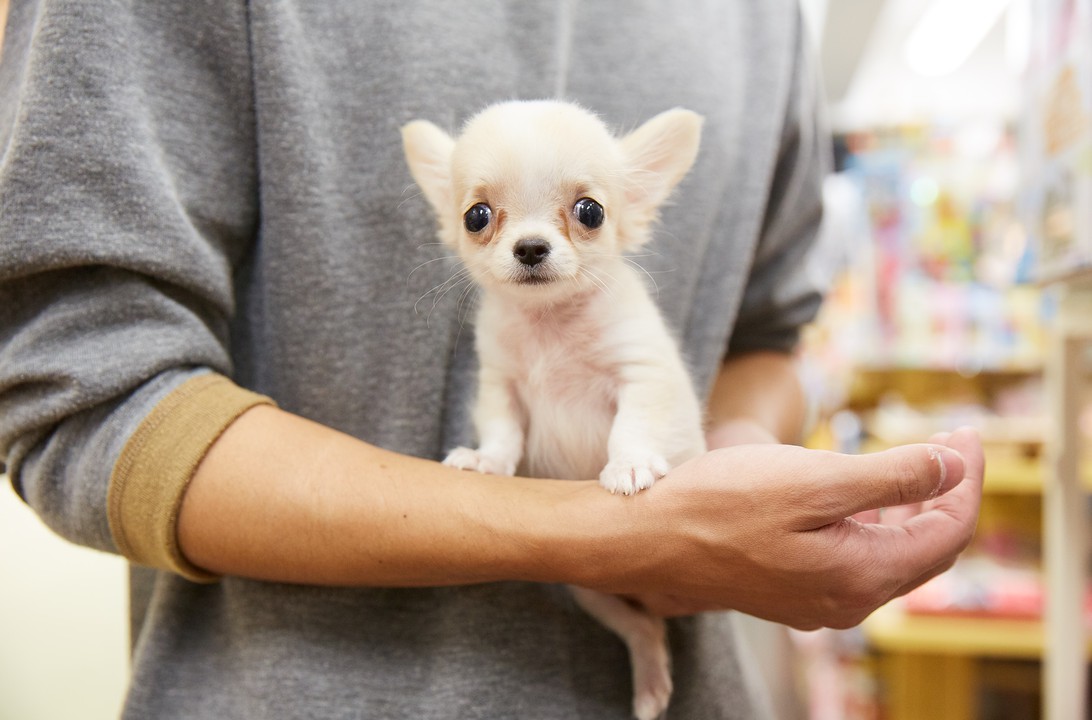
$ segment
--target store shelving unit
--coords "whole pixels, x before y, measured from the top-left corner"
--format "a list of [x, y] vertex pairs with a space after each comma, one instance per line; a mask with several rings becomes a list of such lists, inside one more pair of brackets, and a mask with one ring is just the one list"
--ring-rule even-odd
[[[957, 406], [977, 407], [988, 419], [977, 423], [986, 449], [986, 472], [981, 527], [987, 535], [1004, 527], [1024, 537], [1041, 538], [1041, 511], [1052, 468], [1043, 451], [1049, 432], [1043, 415], [993, 416], [984, 412], [994, 398], [1029, 384], [1033, 395], [1048, 371], [1041, 362], [1017, 364], [1006, 363], [972, 372], [956, 367], [863, 364], [854, 369], [846, 406], [863, 421], [861, 429], [866, 439], [860, 450], [870, 453], [897, 444], [926, 441], [934, 432], [962, 423], [948, 414], [932, 415], [929, 408], [954, 400]], [[879, 610], [862, 626], [881, 690], [884, 717], [893, 720], [967, 720], [981, 716], [984, 691], [1016, 693], [1030, 705], [1041, 691], [1034, 679], [1034, 665], [1048, 654], [1044, 620], [972, 615], [953, 608], [952, 615], [922, 614], [908, 611], [908, 603], [897, 601]], [[884, 420], [882, 406], [894, 393], [915, 406], [905, 414], [891, 413]], [[997, 667], [1011, 665], [1013, 660], [1021, 672], [998, 679]], [[1084, 474], [1083, 486], [1092, 489], [1092, 473]]]
[[1037, 660], [1042, 657], [1045, 645], [1043, 624], [1037, 621], [988, 618], [957, 618], [914, 616], [904, 613], [896, 603], [877, 612], [868, 622], [866, 628], [871, 645], [883, 655], [879, 664], [887, 692], [888, 719], [893, 720], [966, 720], [979, 716], [977, 693], [981, 685], [982, 661], [986, 659]]
[[881, 666], [888, 691], [889, 716], [894, 720], [928, 717], [946, 720], [975, 717], [978, 662], [984, 658], [1012, 658], [1042, 661], [1043, 716], [1048, 720], [1082, 720], [1088, 717], [1088, 658], [1092, 648], [1086, 626], [1086, 595], [1088, 586], [1089, 494], [1092, 489], [1092, 474], [1082, 462], [1080, 421], [1088, 375], [1087, 354], [1092, 342], [1092, 273], [1082, 273], [1057, 282], [1058, 310], [1043, 371], [1050, 415], [1044, 439], [1044, 459], [1008, 457], [999, 462], [987, 462], [985, 493], [991, 495], [1040, 495], [1046, 595], [1043, 621], [979, 617], [944, 617], [909, 615], [898, 602], [881, 609], [866, 622], [865, 631], [872, 647], [884, 655]]
[[[815, 383], [830, 408], [832, 447], [849, 452], [925, 440], [934, 432], [969, 423], [979, 427], [987, 450], [986, 493], [973, 562], [927, 592], [889, 605], [867, 620], [863, 629], [880, 674], [885, 716], [896, 720], [919, 718], [968, 719], [998, 708], [997, 698], [1021, 693], [1021, 716], [1003, 706], [1004, 717], [1037, 717], [1031, 707], [1040, 701], [1045, 720], [1084, 720], [1090, 716], [1088, 606], [1090, 483], [1081, 461], [1092, 432], [1085, 388], [1092, 373], [1092, 79], [1092, 0], [1044, 0], [1029, 4], [1032, 25], [1022, 108], [1012, 145], [1002, 141], [989, 156], [961, 157], [959, 136], [939, 127], [881, 129], [847, 136], [848, 172], [859, 188], [865, 209], [845, 288], [832, 294], [834, 317], [825, 330], [830, 356], [823, 364], [827, 382]], [[1024, 397], [1042, 400], [1030, 413], [1020, 413], [1018, 403], [988, 402], [995, 389], [1024, 379]], [[851, 372], [874, 389], [863, 402], [851, 391], [836, 393]], [[987, 676], [1001, 666], [1014, 670], [1005, 678], [1021, 689], [992, 686]], [[970, 423], [962, 422], [961, 410], [982, 410]], [[1011, 186], [994, 180], [1011, 177]]]
[[1031, 54], [1025, 81], [1024, 115], [1020, 126], [1023, 213], [1036, 245], [1035, 278], [1057, 296], [1058, 313], [1052, 326], [1046, 355], [1045, 386], [1050, 428], [1045, 446], [1048, 471], [1042, 506], [1044, 568], [1046, 577], [1045, 644], [1042, 680], [1044, 717], [1048, 720], [1078, 720], [1088, 717], [1088, 654], [1085, 607], [1089, 556], [1089, 497], [1080, 480], [1081, 441], [1080, 415], [1086, 408], [1087, 352], [1092, 342], [1092, 171], [1092, 96], [1088, 82], [1092, 72], [1092, 0], [1044, 1], [1032, 5]]
[[[907, 612], [902, 602], [893, 602], [873, 614], [863, 626], [871, 648], [880, 654], [879, 666], [887, 693], [888, 717], [892, 720], [910, 720], [929, 717], [939, 720], [963, 720], [976, 717], [982, 661], [1006, 659], [1044, 661], [1044, 688], [1049, 688], [1051, 680], [1057, 685], [1047, 716], [1051, 720], [1085, 718], [1083, 700], [1083, 656], [1092, 646], [1083, 634], [1083, 564], [1077, 559], [1065, 572], [1081, 569], [1080, 578], [1069, 580], [1061, 592], [1053, 585], [1065, 575], [1051, 574], [1050, 598], [1068, 598], [1062, 615], [1052, 610], [1044, 620], [989, 617], [917, 615]], [[1007, 457], [987, 462], [985, 496], [1043, 496], [1043, 527], [1056, 527], [1066, 539], [1064, 547], [1052, 548], [1048, 539], [1045, 548], [1049, 571], [1051, 552], [1062, 551], [1064, 558], [1081, 558], [1072, 545], [1075, 534], [1070, 522], [1083, 520], [1083, 511], [1059, 521], [1054, 513], [1068, 502], [1083, 509], [1083, 503], [1072, 501], [1092, 489], [1092, 472], [1074, 473], [1070, 479], [1075, 489], [1063, 502], [1051, 502], [1054, 465], [1034, 458]]]
[[1083, 408], [1085, 377], [1085, 352], [1092, 341], [1092, 277], [1086, 272], [1057, 282], [1059, 294], [1059, 313], [1048, 356], [1046, 389], [1053, 422], [1046, 448], [1050, 472], [1044, 492], [1043, 513], [1044, 537], [1044, 561], [1047, 583], [1047, 601], [1045, 610], [1046, 640], [1043, 668], [1044, 713], [1047, 720], [1079, 720], [1087, 717], [1087, 671], [1088, 645], [1084, 607], [1087, 582], [1088, 515], [1087, 494], [1080, 479], [1081, 439], [1079, 416]]

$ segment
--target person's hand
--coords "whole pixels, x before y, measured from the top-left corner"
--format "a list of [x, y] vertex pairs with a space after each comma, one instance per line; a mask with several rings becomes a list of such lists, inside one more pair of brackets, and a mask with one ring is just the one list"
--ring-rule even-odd
[[[878, 453], [854, 456], [781, 445], [749, 445], [717, 449], [680, 466], [632, 501], [648, 504], [641, 509], [659, 521], [647, 531], [639, 570], [603, 589], [631, 597], [654, 612], [671, 616], [713, 609], [733, 609], [802, 629], [854, 626], [881, 605], [948, 569], [973, 536], [980, 502], [984, 466], [980, 442], [974, 430], [964, 429], [928, 444], [903, 446]], [[879, 516], [878, 508], [900, 508]]]
[[[932, 507], [933, 501], [919, 502], [893, 507], [870, 509], [854, 515], [854, 519], [864, 524], [877, 524], [898, 525], [919, 514], [929, 507]], [[929, 438], [929, 443], [947, 445], [953, 433], [938, 433]]]

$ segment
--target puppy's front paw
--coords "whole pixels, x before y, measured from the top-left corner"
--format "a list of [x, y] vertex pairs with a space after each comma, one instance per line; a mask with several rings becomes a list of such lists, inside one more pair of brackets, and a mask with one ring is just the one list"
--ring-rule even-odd
[[463, 447], [459, 447], [451, 450], [444, 460], [442, 464], [465, 470], [476, 471], [489, 474], [509, 476], [514, 475], [516, 468], [516, 463], [509, 460], [488, 455], [483, 453], [479, 450]]
[[627, 495], [631, 495], [650, 487], [670, 470], [670, 466], [666, 459], [656, 455], [652, 455], [641, 459], [627, 458], [614, 459], [609, 462], [600, 474], [600, 484], [613, 494], [620, 493]]

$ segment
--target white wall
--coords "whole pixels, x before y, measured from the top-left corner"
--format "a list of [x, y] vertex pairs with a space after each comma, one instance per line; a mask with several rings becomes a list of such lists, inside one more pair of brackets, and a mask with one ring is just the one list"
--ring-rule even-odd
[[106, 720], [118, 717], [128, 671], [127, 567], [120, 558], [72, 545], [50, 532], [14, 493], [7, 478], [0, 475], [0, 720], [57, 720], [67, 718]]

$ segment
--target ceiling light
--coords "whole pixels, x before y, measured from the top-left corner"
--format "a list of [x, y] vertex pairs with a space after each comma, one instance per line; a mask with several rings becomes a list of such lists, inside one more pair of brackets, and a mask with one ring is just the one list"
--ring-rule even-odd
[[922, 76], [937, 77], [952, 73], [965, 62], [997, 21], [1008, 4], [1010, 0], [934, 0], [910, 35], [904, 48], [906, 61], [911, 69]]
[[1006, 59], [1010, 68], [1014, 73], [1019, 75], [1026, 69], [1030, 55], [1032, 32], [1032, 17], [1031, 0], [1012, 0], [1006, 15]]

